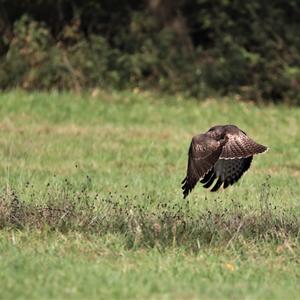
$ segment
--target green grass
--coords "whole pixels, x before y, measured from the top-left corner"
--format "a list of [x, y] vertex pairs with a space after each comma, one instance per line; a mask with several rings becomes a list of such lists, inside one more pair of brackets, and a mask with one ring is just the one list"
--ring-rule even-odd
[[[127, 298], [146, 299], [298, 299], [300, 294], [299, 241], [300, 206], [299, 202], [300, 146], [300, 108], [284, 106], [259, 106], [230, 99], [198, 101], [145, 93], [115, 93], [101, 92], [95, 98], [89, 95], [30, 93], [17, 91], [0, 94], [0, 182], [1, 186], [0, 223], [0, 261], [1, 299], [40, 299], [63, 298], [122, 299]], [[210, 193], [198, 186], [190, 195], [187, 202], [183, 201], [180, 185], [186, 170], [187, 151], [192, 135], [206, 130], [214, 124], [235, 123], [257, 141], [270, 147], [268, 154], [255, 157], [252, 166], [238, 184], [217, 193]]]

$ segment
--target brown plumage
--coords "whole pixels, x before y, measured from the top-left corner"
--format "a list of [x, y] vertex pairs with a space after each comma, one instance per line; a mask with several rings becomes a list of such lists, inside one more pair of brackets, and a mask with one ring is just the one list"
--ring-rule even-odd
[[268, 151], [267, 147], [257, 143], [247, 136], [247, 134], [234, 125], [219, 125], [211, 128], [205, 133], [194, 136], [189, 148], [188, 159], [187, 174], [182, 182], [182, 186], [184, 198], [191, 192], [199, 180], [203, 185], [204, 188], [209, 188], [213, 183], [217, 178], [217, 180], [211, 191], [217, 191], [223, 185], [224, 189], [238, 181], [241, 177], [249, 168], [253, 159], [253, 155], [262, 153]]

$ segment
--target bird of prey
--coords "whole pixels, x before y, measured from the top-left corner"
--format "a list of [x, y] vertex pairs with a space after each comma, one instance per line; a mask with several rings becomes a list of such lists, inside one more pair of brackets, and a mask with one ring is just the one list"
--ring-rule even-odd
[[263, 153], [267, 151], [268, 147], [259, 144], [247, 136], [247, 134], [234, 125], [218, 125], [209, 129], [206, 133], [193, 136], [189, 149], [188, 156], [187, 174], [182, 182], [182, 186], [184, 198], [188, 196], [199, 180], [203, 185], [204, 188], [209, 188], [217, 178], [217, 180], [211, 191], [213, 192], [218, 190], [222, 185], [224, 189], [238, 181], [241, 177], [249, 168], [252, 161], [253, 155]]

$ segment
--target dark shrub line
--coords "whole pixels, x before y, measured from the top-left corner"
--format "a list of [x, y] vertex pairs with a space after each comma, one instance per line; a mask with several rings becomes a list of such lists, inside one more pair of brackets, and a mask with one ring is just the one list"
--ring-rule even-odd
[[30, 90], [39, 89], [71, 89], [77, 91], [88, 88], [125, 88], [154, 89], [174, 93], [180, 92], [190, 96], [204, 97], [214, 93], [225, 94], [238, 94], [245, 98], [257, 100], [284, 101], [300, 104], [300, 66], [299, 62], [300, 46], [298, 23], [300, 16], [300, 2], [293, 0], [274, 0], [271, 5], [265, 1], [254, 0], [246, 4], [241, 1], [204, 0], [200, 1], [101, 1], [101, 4], [92, 0], [71, 2], [66, 0], [56, 1], [33, 1], [2, 0], [0, 6], [0, 89], [19, 87]]

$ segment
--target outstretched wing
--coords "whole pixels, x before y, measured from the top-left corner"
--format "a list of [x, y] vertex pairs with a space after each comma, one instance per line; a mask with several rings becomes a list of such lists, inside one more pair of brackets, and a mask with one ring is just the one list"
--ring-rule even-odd
[[214, 166], [204, 177], [201, 181], [203, 183], [203, 187], [208, 188], [212, 185], [216, 178], [217, 180], [211, 191], [213, 192], [216, 191], [223, 185], [224, 189], [238, 181], [241, 177], [249, 168], [251, 164], [253, 156], [250, 156], [245, 158], [229, 159], [219, 159]]
[[250, 157], [256, 154], [262, 153], [268, 150], [268, 148], [262, 145], [257, 143], [247, 136], [243, 131], [239, 130], [236, 132], [232, 133], [228, 132], [226, 135], [228, 139], [226, 144], [223, 148], [222, 152], [220, 156], [220, 159], [230, 159], [243, 158]]
[[187, 174], [182, 182], [182, 186], [184, 198], [190, 193], [197, 183], [199, 179], [203, 177], [212, 168], [219, 158], [225, 141], [217, 141], [204, 134], [193, 137], [189, 150], [188, 165], [187, 170]]

